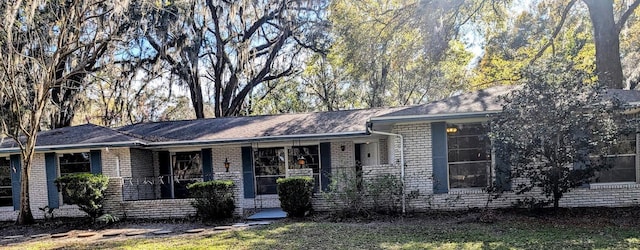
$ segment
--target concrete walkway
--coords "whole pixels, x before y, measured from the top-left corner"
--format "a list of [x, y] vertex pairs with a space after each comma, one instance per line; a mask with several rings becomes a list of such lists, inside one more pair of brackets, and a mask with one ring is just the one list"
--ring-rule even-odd
[[287, 214], [280, 208], [266, 208], [268, 209], [263, 209], [256, 213], [248, 217], [247, 216], [247, 220], [274, 220], [286, 218]]

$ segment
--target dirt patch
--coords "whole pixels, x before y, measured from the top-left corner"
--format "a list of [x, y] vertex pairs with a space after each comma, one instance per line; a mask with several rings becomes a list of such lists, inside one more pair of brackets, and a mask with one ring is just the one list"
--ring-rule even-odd
[[230, 225], [239, 220], [229, 220], [214, 222], [204, 222], [187, 219], [163, 220], [127, 220], [109, 224], [93, 223], [91, 219], [85, 218], [57, 218], [47, 221], [38, 221], [32, 225], [16, 225], [12, 222], [0, 222], [0, 246], [18, 243], [49, 239], [59, 236], [56, 241], [66, 242], [107, 240], [119, 238], [123, 239], [129, 237], [159, 237], [169, 233], [161, 234], [155, 234], [155, 232], [164, 231], [168, 231], [174, 234], [183, 233], [187, 231], [200, 228], [213, 230], [214, 227], [222, 225]]

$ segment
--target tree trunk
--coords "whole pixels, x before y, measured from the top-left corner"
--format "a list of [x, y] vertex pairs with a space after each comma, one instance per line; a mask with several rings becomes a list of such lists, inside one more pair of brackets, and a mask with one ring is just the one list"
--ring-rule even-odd
[[[22, 165], [20, 173], [21, 177], [20, 190], [20, 201], [19, 212], [18, 217], [16, 223], [20, 225], [33, 224], [35, 220], [31, 211], [30, 203], [29, 186], [29, 175], [32, 163], [34, 152], [35, 147], [31, 147], [32, 149], [30, 153], [25, 155], [24, 153], [22, 156]], [[33, 140], [35, 141], [35, 137]]]
[[60, 106], [58, 110], [52, 112], [50, 116], [51, 120], [50, 129], [53, 129], [67, 127], [71, 126], [72, 121], [74, 117], [74, 110], [75, 108], [70, 106], [64, 105], [66, 106]]
[[596, 72], [600, 81], [606, 84], [609, 88], [620, 89], [624, 88], [623, 79], [623, 75], [620, 56], [620, 50], [619, 31], [614, 20], [613, 0], [583, 0], [588, 7], [591, 21], [593, 26], [594, 34], [594, 40], [596, 48]]
[[191, 99], [192, 105], [194, 109], [196, 117], [196, 119], [204, 119], [205, 117], [204, 112], [202, 88], [199, 79], [198, 80], [196, 76], [192, 78], [193, 83], [189, 85]]

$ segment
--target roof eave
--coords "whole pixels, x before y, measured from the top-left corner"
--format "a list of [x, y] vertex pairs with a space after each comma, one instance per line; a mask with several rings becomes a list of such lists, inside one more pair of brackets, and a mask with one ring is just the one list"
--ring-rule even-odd
[[155, 148], [163, 148], [178, 147], [191, 146], [214, 145], [235, 144], [239, 144], [259, 142], [269, 142], [278, 141], [311, 139], [314, 140], [318, 140], [340, 138], [367, 136], [366, 131], [354, 131], [352, 132], [329, 133], [323, 134], [311, 134], [291, 135], [271, 136], [267, 136], [247, 138], [214, 139], [210, 140], [188, 140], [178, 141], [156, 142], [151, 142], [147, 144], [146, 148], [154, 149]]
[[387, 124], [403, 122], [413, 122], [430, 121], [430, 122], [451, 120], [455, 119], [459, 119], [476, 118], [484, 117], [501, 112], [501, 110], [492, 110], [488, 111], [473, 112], [453, 113], [438, 114], [424, 115], [416, 115], [396, 116], [374, 117], [369, 120], [374, 123], [383, 124]]
[[[59, 145], [37, 146], [35, 148], [36, 152], [45, 152], [59, 150], [86, 149], [113, 147], [128, 147], [145, 146], [146, 144], [142, 142], [138, 141], [134, 141], [132, 142], [112, 142], [96, 143], [74, 144]], [[16, 147], [11, 148], [0, 148], [0, 154], [20, 153], [20, 148]]]

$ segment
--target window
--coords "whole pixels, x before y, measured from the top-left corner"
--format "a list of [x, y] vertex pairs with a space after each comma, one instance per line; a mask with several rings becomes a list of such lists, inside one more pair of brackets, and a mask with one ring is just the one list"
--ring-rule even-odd
[[595, 183], [619, 182], [636, 182], [636, 134], [631, 134], [629, 135], [620, 135], [617, 142], [607, 157], [610, 160], [611, 168], [600, 172], [596, 173], [595, 179]]
[[[68, 154], [63, 154], [59, 155], [59, 164], [60, 176], [62, 176], [74, 173], [90, 173], [90, 153], [70, 153]], [[62, 200], [64, 204], [71, 204], [67, 197], [63, 193]]]
[[311, 168], [313, 172], [313, 176], [315, 180], [314, 187], [314, 192], [318, 192], [320, 187], [320, 162], [318, 145], [313, 145], [309, 146], [295, 146], [290, 149], [289, 154], [289, 169], [296, 169], [302, 167], [298, 164], [298, 160], [302, 157], [305, 161], [304, 167], [303, 165], [302, 168]]
[[173, 157], [172, 177], [173, 179], [172, 185], [173, 185], [174, 198], [188, 198], [189, 196], [187, 186], [192, 183], [202, 180], [202, 167], [200, 159], [200, 152], [196, 151], [192, 152], [177, 152]]
[[284, 178], [286, 174], [285, 155], [285, 148], [280, 147], [278, 148], [259, 148], [254, 153], [254, 158], [256, 189], [258, 195], [269, 194], [277, 194], [277, 187], [276, 180], [279, 178]]
[[73, 173], [90, 173], [90, 153], [71, 153], [69, 154], [60, 154], [59, 160], [60, 176]]
[[0, 157], [0, 207], [7, 206], [13, 206], [12, 196], [11, 169], [10, 162], [8, 158]]
[[450, 188], [463, 188], [484, 187], [488, 186], [490, 178], [491, 154], [491, 150], [490, 141], [487, 135], [488, 131], [488, 127], [479, 123], [469, 123], [467, 124], [447, 124], [448, 165], [449, 169], [449, 184]]

